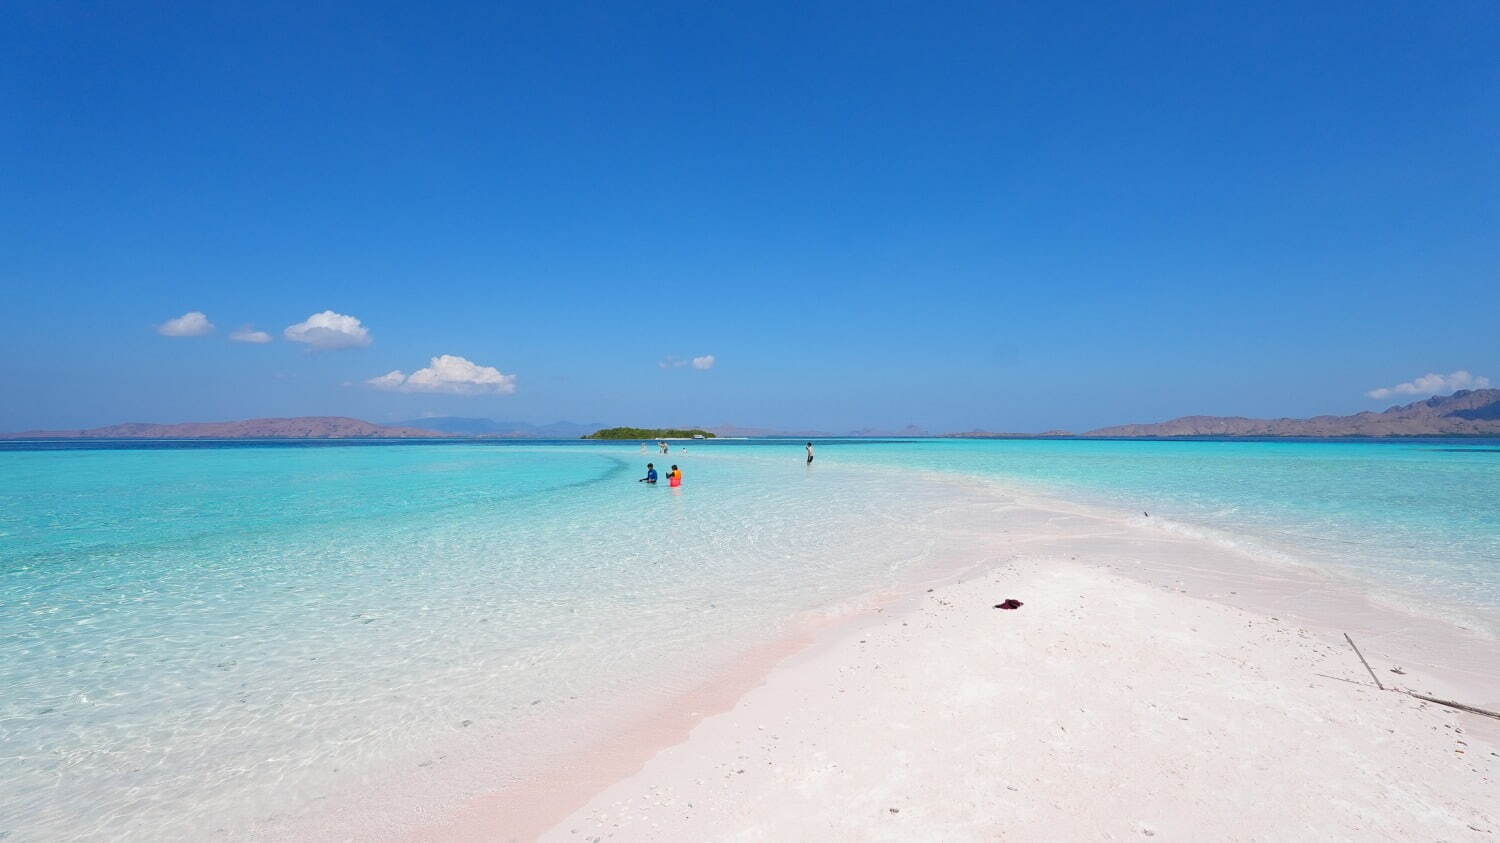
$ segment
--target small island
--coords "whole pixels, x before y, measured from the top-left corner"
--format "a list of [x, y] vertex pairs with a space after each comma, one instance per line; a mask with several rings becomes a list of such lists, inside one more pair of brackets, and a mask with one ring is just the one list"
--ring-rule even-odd
[[677, 439], [707, 439], [716, 438], [714, 433], [700, 429], [652, 429], [628, 427], [615, 427], [603, 429], [581, 436], [582, 439], [623, 440]]

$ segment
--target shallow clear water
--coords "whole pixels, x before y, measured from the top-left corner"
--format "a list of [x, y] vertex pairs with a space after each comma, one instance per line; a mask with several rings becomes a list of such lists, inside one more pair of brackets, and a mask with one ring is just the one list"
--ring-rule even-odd
[[[814, 468], [803, 466], [801, 442], [695, 443], [664, 458], [631, 445], [500, 443], [321, 446], [216, 446], [0, 450], [0, 832], [17, 841], [69, 837], [187, 839], [222, 830], [231, 837], [402, 768], [432, 763], [431, 747], [516, 738], [515, 757], [493, 759], [497, 776], [522, 763], [523, 736], [625, 700], [687, 688], [716, 664], [773, 635], [790, 617], [896, 581], [931, 559], [937, 513], [963, 497], [966, 486], [930, 471], [981, 477], [1089, 500], [1221, 535], [1492, 616], [1500, 602], [1500, 458], [1493, 443], [996, 442], [922, 441], [821, 443]], [[681, 491], [635, 484], [646, 461], [682, 464], [688, 480]]]
[[1402, 440], [1398, 441], [1123, 441], [1119, 440], [997, 441], [925, 441], [908, 449], [872, 449], [861, 454], [861, 461], [896, 466], [923, 465], [934, 469], [993, 477], [1135, 513], [1147, 512], [1178, 527], [1195, 527], [1273, 560], [1318, 564], [1364, 579], [1374, 586], [1413, 593], [1474, 610], [1468, 614], [1500, 625], [1500, 440]]

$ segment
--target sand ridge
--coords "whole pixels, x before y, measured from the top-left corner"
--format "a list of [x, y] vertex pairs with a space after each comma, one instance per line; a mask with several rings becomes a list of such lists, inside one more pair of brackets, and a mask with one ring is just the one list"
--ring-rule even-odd
[[[638, 773], [604, 790], [544, 836], [549, 840], [704, 840], [1117, 839], [1148, 836], [1170, 839], [1494, 839], [1500, 832], [1500, 754], [1473, 727], [1479, 718], [1375, 688], [1353, 654], [1326, 629], [1316, 629], [1141, 582], [1064, 556], [1019, 556], [974, 579], [933, 588], [913, 611], [894, 614], [783, 664], [731, 711], [702, 720], [686, 741], [658, 752]], [[991, 608], [1007, 596], [1025, 601], [1016, 612]]]

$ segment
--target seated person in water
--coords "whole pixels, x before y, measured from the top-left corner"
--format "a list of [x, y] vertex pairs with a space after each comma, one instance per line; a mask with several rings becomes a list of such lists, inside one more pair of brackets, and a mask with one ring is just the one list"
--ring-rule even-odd
[[673, 465], [668, 473], [669, 481], [669, 485], [673, 487], [677, 487], [681, 486], [683, 476], [682, 472], [677, 465]]
[[658, 475], [653, 463], [648, 463], [646, 476], [637, 481], [653, 485], [657, 483]]

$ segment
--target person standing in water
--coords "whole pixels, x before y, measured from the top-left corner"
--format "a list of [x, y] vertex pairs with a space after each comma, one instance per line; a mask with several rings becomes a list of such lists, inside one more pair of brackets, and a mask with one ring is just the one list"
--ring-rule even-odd
[[668, 474], [670, 488], [682, 486], [683, 474], [677, 465], [673, 464]]
[[813, 443], [809, 442], [806, 445], [806, 463], [811, 464], [814, 459], [814, 447]]
[[655, 485], [658, 479], [658, 475], [653, 463], [648, 463], [646, 476], [638, 480], [638, 482], [643, 482], [649, 485]]

